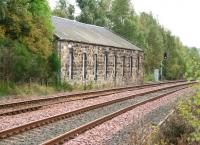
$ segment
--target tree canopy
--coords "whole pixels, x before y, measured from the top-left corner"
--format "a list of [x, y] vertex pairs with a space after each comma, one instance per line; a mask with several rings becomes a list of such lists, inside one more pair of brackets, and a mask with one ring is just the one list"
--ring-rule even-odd
[[53, 27], [51, 21], [51, 12], [47, 0], [32, 0], [34, 1], [26, 0], [4, 0], [0, 2], [0, 48], [0, 60], [4, 60], [0, 65], [0, 74], [3, 74], [3, 78], [12, 80], [17, 81], [23, 81], [33, 77], [35, 80], [48, 77], [48, 57], [52, 54], [52, 49]]
[[0, 24], [1, 28], [0, 30], [4, 32], [4, 36], [9, 39], [18, 41], [26, 46], [31, 51], [42, 55], [45, 57], [47, 57], [51, 51], [51, 41], [53, 33], [52, 28], [53, 28], [51, 22], [51, 13], [46, 0], [40, 1], [34, 0], [36, 1], [22, 0], [4, 0], [4, 8], [6, 13], [1, 17]]
[[56, 7], [53, 11], [53, 15], [60, 16], [58, 17], [68, 18], [73, 20], [74, 18], [75, 7], [72, 5], [67, 3], [69, 2], [66, 0], [58, 0], [57, 3]]

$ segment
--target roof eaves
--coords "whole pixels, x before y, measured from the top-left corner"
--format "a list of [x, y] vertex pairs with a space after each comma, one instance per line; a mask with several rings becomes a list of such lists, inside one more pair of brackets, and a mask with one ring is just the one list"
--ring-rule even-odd
[[63, 41], [69, 41], [81, 43], [88, 44], [96, 45], [108, 47], [111, 47], [121, 49], [119, 48], [123, 49], [127, 49], [130, 50], [139, 51], [143, 52], [143, 50], [139, 49], [134, 49], [121, 47], [113, 46], [106, 45], [95, 43], [86, 42], [75, 40], [69, 39], [61, 38], [58, 40]]

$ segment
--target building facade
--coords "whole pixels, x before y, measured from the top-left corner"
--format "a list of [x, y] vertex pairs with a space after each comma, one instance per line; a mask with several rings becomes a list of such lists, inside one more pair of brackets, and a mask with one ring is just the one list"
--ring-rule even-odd
[[53, 17], [53, 22], [55, 29], [55, 47], [60, 57], [61, 61], [61, 69], [60, 76], [62, 81], [67, 81], [73, 83], [82, 83], [95, 82], [99, 84], [109, 84], [119, 86], [134, 84], [141, 84], [143, 81], [143, 62], [144, 58], [143, 51], [139, 48], [117, 35], [110, 31], [105, 28], [86, 24], [57, 17]]

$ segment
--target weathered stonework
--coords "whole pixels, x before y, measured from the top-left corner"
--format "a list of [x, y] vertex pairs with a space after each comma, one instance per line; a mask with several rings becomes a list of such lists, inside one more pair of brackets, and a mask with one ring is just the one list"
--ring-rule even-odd
[[[73, 83], [82, 83], [95, 82], [99, 84], [110, 84], [120, 86], [134, 84], [141, 84], [143, 81], [143, 58], [144, 60], [143, 52], [130, 49], [117, 48], [91, 44], [82, 43], [71, 41], [66, 41], [60, 40], [56, 42], [56, 47], [60, 57], [61, 61], [61, 72], [60, 76], [62, 81], [67, 81]], [[85, 52], [87, 57], [86, 66], [86, 79], [84, 79], [83, 70], [83, 55]], [[71, 53], [69, 52], [73, 52], [73, 61], [72, 78], [70, 78], [70, 57]], [[95, 53], [97, 56], [97, 80], [95, 80], [94, 67], [95, 62], [94, 61], [94, 57]], [[105, 52], [108, 56], [107, 71], [107, 76], [106, 78], [105, 63]], [[116, 72], [115, 76], [115, 63], [114, 65], [115, 55], [117, 59]], [[132, 75], [131, 72], [131, 65], [130, 67], [131, 61], [132, 56]], [[125, 63], [123, 68], [123, 62], [125, 56]], [[139, 57], [139, 67], [138, 64], [138, 55]], [[71, 48], [67, 47], [71, 44]]]

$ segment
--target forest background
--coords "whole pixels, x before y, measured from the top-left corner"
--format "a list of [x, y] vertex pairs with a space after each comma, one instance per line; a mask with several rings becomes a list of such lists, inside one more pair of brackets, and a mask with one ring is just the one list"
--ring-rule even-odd
[[[153, 73], [155, 68], [160, 68], [162, 60], [163, 62], [163, 68], [164, 78], [168, 80], [183, 79], [198, 79], [200, 76], [200, 57], [198, 49], [194, 47], [190, 48], [184, 45], [177, 36], [172, 35], [172, 33], [161, 25], [158, 22], [151, 13], [143, 13], [137, 14], [133, 8], [130, 0], [77, 0], [77, 5], [81, 11], [79, 15], [75, 15], [75, 6], [68, 3], [68, 0], [58, 0], [55, 9], [51, 11], [47, 0], [1, 0], [0, 3], [0, 80], [0, 92], [4, 91], [9, 87], [13, 88], [18, 84], [35, 83], [46, 84], [50, 81], [52, 86], [62, 86], [59, 81], [58, 76], [60, 69], [60, 62], [56, 53], [53, 49], [53, 33], [54, 29], [51, 22], [51, 16], [53, 15], [78, 21], [85, 23], [92, 24], [105, 27], [124, 37], [137, 46], [143, 49], [145, 58], [144, 62], [145, 80], [149, 81], [153, 80]], [[163, 53], [167, 53], [168, 58], [163, 60]], [[69, 83], [65, 87], [72, 89]]]

